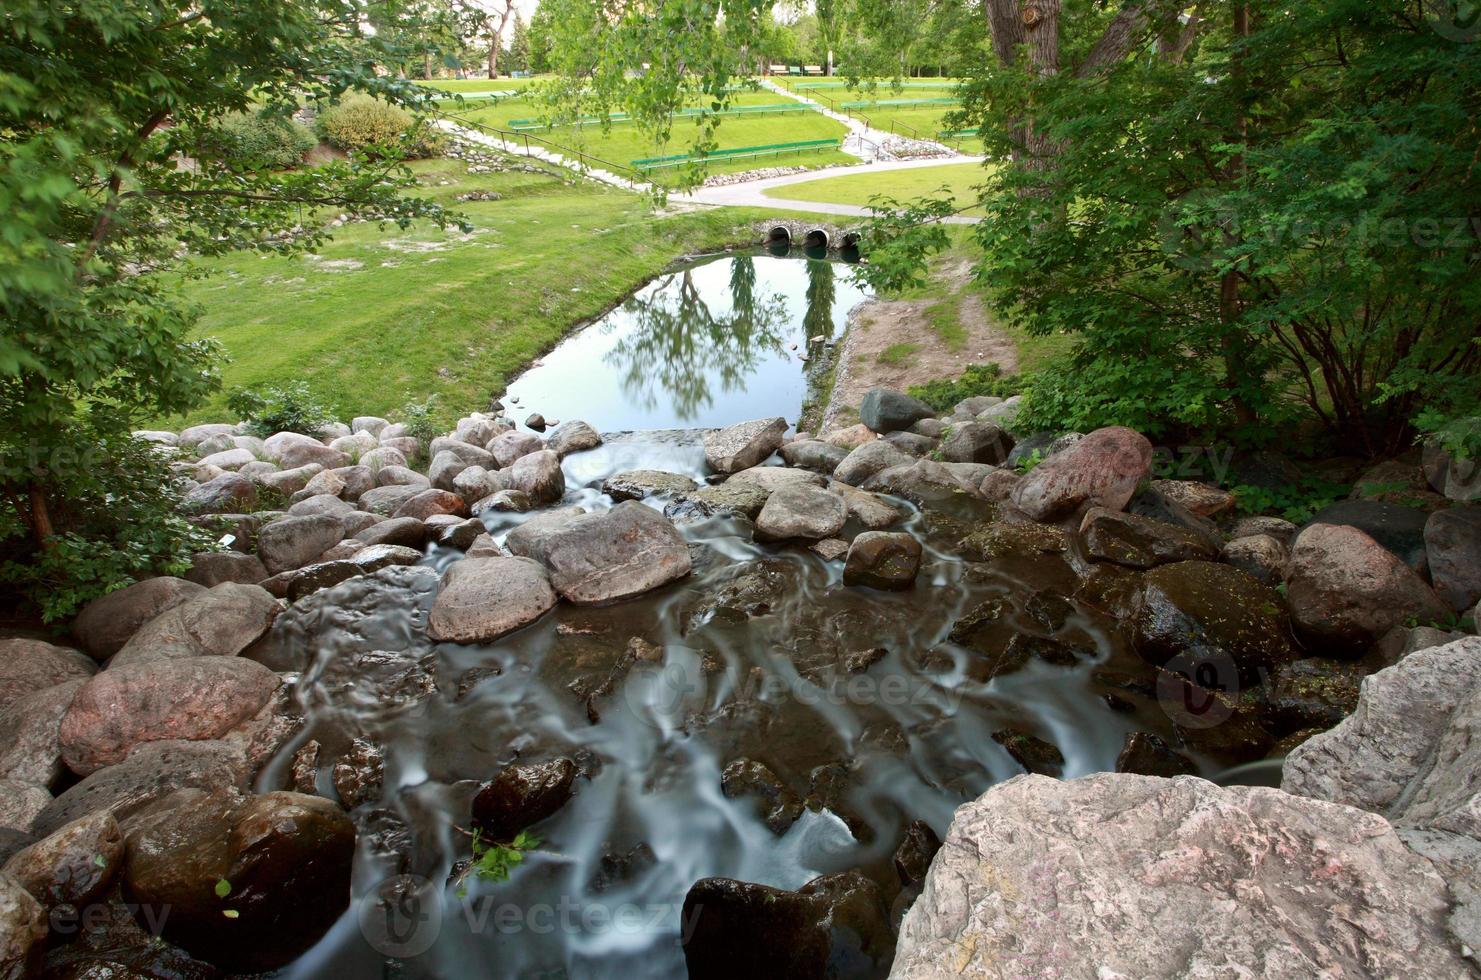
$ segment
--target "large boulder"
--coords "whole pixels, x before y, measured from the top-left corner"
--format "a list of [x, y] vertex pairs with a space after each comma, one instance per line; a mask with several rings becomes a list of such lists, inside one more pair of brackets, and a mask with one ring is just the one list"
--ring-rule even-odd
[[583, 421], [571, 420], [562, 423], [554, 428], [546, 438], [545, 446], [562, 458], [573, 453], [589, 450], [602, 445], [603, 439], [592, 426]]
[[644, 469], [619, 472], [607, 478], [602, 485], [602, 491], [612, 497], [614, 501], [637, 500], [656, 495], [679, 496], [696, 488], [696, 481], [684, 475], [665, 471]]
[[343, 522], [337, 517], [325, 514], [286, 517], [264, 526], [258, 536], [258, 555], [271, 575], [299, 568], [311, 563], [343, 538]]
[[841, 497], [818, 487], [803, 485], [782, 487], [771, 494], [756, 520], [755, 535], [758, 540], [779, 541], [795, 539], [818, 540], [835, 536], [843, 529], [848, 517], [847, 505]]
[[1431, 578], [1438, 596], [1456, 612], [1464, 612], [1481, 600], [1481, 506], [1460, 506], [1435, 512], [1424, 526], [1424, 540], [1427, 547]]
[[1222, 547], [1221, 556], [1225, 562], [1243, 571], [1264, 584], [1274, 586], [1281, 581], [1289, 555], [1289, 548], [1277, 538], [1267, 534], [1257, 534], [1231, 540]]
[[850, 516], [869, 530], [881, 530], [894, 526], [902, 519], [901, 511], [880, 496], [837, 481], [831, 481], [828, 486], [829, 491], [841, 497], [845, 502]]
[[80, 652], [37, 640], [16, 638], [0, 640], [0, 713], [26, 696], [69, 681], [88, 678], [96, 672], [97, 666], [90, 658]]
[[888, 973], [893, 951], [893, 935], [878, 886], [857, 871], [816, 878], [795, 892], [726, 878], [703, 878], [692, 886], [685, 898], [681, 920], [687, 926], [682, 940], [689, 977], [695, 980], [740, 977], [842, 977], [859, 978], [882, 977]]
[[[492, 455], [498, 468], [509, 468], [519, 459], [547, 448], [545, 444], [539, 437], [527, 432], [517, 431], [509, 431], [498, 436], [489, 443], [489, 451]], [[489, 466], [490, 470], [496, 466]]]
[[1356, 527], [1398, 557], [1416, 573], [1425, 574], [1427, 567], [1425, 531], [1428, 515], [1425, 511], [1395, 503], [1362, 499], [1349, 499], [1336, 502], [1318, 511], [1302, 528], [1323, 524]]
[[1201, 536], [1183, 528], [1147, 517], [1094, 507], [1084, 514], [1080, 528], [1087, 556], [1093, 560], [1106, 561], [1133, 568], [1145, 569], [1172, 562], [1214, 559], [1219, 551]]
[[256, 486], [251, 478], [238, 472], [224, 472], [189, 490], [181, 501], [180, 508], [183, 513], [196, 515], [235, 512], [252, 509], [257, 505], [258, 495]]
[[948, 462], [962, 462], [998, 465], [1003, 463], [1014, 446], [1014, 440], [1004, 429], [992, 423], [971, 421], [953, 425], [939, 447], [939, 459]]
[[702, 487], [682, 495], [665, 506], [665, 515], [673, 519], [741, 516], [753, 520], [757, 517], [771, 493], [769, 489], [754, 483], [732, 479], [719, 485]]
[[541, 450], [521, 457], [508, 468], [508, 489], [525, 493], [536, 506], [559, 502], [565, 493], [565, 482], [558, 455], [550, 450]]
[[[1286, 757], [1282, 788], [1288, 792], [1372, 811], [1393, 824], [1403, 840], [1430, 861], [1451, 886], [1457, 904], [1450, 916], [1451, 931], [1472, 949], [1481, 948], [1481, 831], [1475, 816], [1481, 804], [1475, 775], [1481, 768], [1481, 638], [1471, 637], [1412, 653], [1395, 665], [1363, 679], [1356, 710], [1334, 728], [1304, 741]], [[1405, 975], [1426, 975], [1416, 966]]]
[[98, 899], [109, 886], [123, 858], [124, 842], [118, 823], [110, 812], [102, 810], [72, 822], [43, 839], [21, 850], [6, 861], [0, 873], [19, 881], [29, 893], [49, 909], [65, 904], [81, 908]]
[[195, 554], [192, 559], [192, 566], [185, 576], [187, 580], [209, 589], [222, 583], [257, 584], [270, 576], [258, 556], [228, 550], [228, 552], [204, 552]]
[[1386, 821], [1366, 812], [1257, 787], [1221, 787], [1189, 775], [1168, 779], [1126, 774], [1102, 774], [1065, 782], [1038, 776], [1016, 777], [957, 810], [944, 846], [933, 861], [923, 891], [902, 922], [893, 976], [905, 980], [1003, 975], [1004, 964], [1019, 964], [1032, 973], [1052, 962], [1056, 976], [1148, 979], [1237, 976], [1295, 980], [1318, 976], [1469, 976], [1471, 971], [1444, 929], [1451, 896], [1430, 863], [1409, 851]]
[[41, 958], [48, 929], [47, 911], [26, 890], [22, 884], [9, 876], [0, 874], [0, 976], [7, 980], [15, 980], [38, 975]]
[[408, 501], [427, 489], [427, 484], [420, 480], [414, 480], [407, 483], [385, 483], [364, 493], [358, 503], [360, 509], [371, 513], [389, 517]]
[[1207, 561], [1186, 561], [1156, 567], [1143, 577], [1132, 620], [1136, 651], [1149, 662], [1160, 666], [1175, 658], [1186, 658], [1196, 674], [1198, 664], [1208, 663], [1216, 676], [1228, 665], [1247, 683], [1259, 683], [1263, 676], [1293, 658], [1289, 625], [1278, 593], [1231, 566]]
[[424, 521], [433, 516], [444, 515], [467, 516], [469, 512], [467, 501], [458, 493], [432, 488], [421, 491], [404, 501], [393, 513], [393, 518], [412, 518]]
[[122, 874], [124, 896], [135, 905], [171, 910], [163, 925], [163, 937], [231, 973], [254, 973], [282, 966], [309, 948], [348, 907], [356, 833], [352, 821], [337, 805], [320, 797], [278, 791], [241, 800], [237, 795], [184, 790], [159, 801], [133, 818], [127, 829], [127, 855]]
[[1412, 618], [1424, 623], [1443, 619], [1449, 612], [1430, 587], [1410, 566], [1363, 531], [1349, 526], [1314, 524], [1303, 530], [1295, 540], [1287, 567], [1287, 600], [1297, 631], [1313, 648], [1351, 657], [1361, 655], [1374, 640]]
[[0, 829], [31, 833], [40, 816], [54, 800], [46, 787], [23, 781], [0, 779]]
[[110, 669], [141, 660], [205, 656], [234, 656], [253, 643], [268, 630], [279, 611], [279, 603], [260, 586], [226, 583], [215, 587], [161, 614], [138, 631], [109, 664]]
[[84, 607], [72, 623], [72, 631], [84, 649], [96, 659], [103, 660], [117, 652], [140, 627], [168, 609], [204, 592], [205, 588], [198, 584], [174, 577], [157, 577], [143, 580], [94, 600]]
[[851, 451], [835, 468], [833, 476], [836, 481], [857, 487], [875, 475], [891, 467], [911, 465], [913, 458], [882, 439], [864, 443]]
[[422, 552], [416, 549], [390, 544], [362, 545], [346, 557], [318, 562], [287, 574], [291, 576], [286, 589], [286, 597], [291, 602], [297, 602], [302, 598], [356, 576], [368, 575], [386, 567], [416, 565], [424, 557]]
[[760, 487], [768, 491], [773, 491], [788, 486], [805, 485], [823, 487], [828, 482], [822, 475], [810, 471], [779, 466], [769, 466], [763, 465], [749, 468], [734, 474], [724, 483], [729, 484], [749, 484]]
[[705, 463], [715, 472], [729, 474], [761, 464], [781, 447], [788, 425], [782, 417], [744, 422], [707, 433], [704, 438]]
[[564, 758], [541, 764], [509, 766], [492, 780], [482, 786], [472, 802], [472, 823], [487, 839], [502, 842], [512, 841], [518, 833], [556, 813], [573, 795], [577, 768], [572, 760]]
[[825, 474], [832, 474], [839, 464], [849, 455], [849, 451], [837, 446], [818, 440], [798, 440], [786, 444], [781, 447], [780, 453], [787, 465], [808, 469]]
[[626, 501], [602, 513], [550, 515], [555, 519], [530, 521], [510, 533], [505, 541], [512, 554], [535, 559], [548, 569], [552, 585], [563, 598], [580, 605], [601, 604], [629, 598], [690, 574], [691, 561], [687, 545], [669, 520], [637, 501]]
[[75, 696], [86, 682], [86, 678], [78, 678], [67, 682], [39, 690], [18, 699], [0, 711], [0, 780], [13, 780], [41, 786], [51, 786], [64, 774], [59, 738], [60, 723]]
[[394, 518], [379, 522], [357, 533], [354, 538], [368, 546], [379, 545], [394, 545], [419, 549], [424, 547], [430, 535], [430, 527], [423, 521], [412, 517]]
[[147, 660], [107, 670], [90, 679], [74, 697], [58, 731], [63, 759], [72, 772], [85, 776], [123, 761], [135, 746], [151, 741], [216, 740], [259, 713], [283, 682], [275, 673], [256, 662], [235, 657], [196, 657], [172, 660]]
[[919, 541], [910, 534], [882, 531], [867, 531], [856, 536], [849, 547], [843, 575], [844, 583], [851, 586], [864, 586], [893, 591], [905, 590], [913, 586], [921, 564], [923, 550]]
[[544, 567], [530, 558], [468, 558], [454, 563], [442, 577], [440, 590], [429, 617], [429, 634], [433, 640], [463, 643], [488, 642], [533, 622], [556, 605], [557, 598]]
[[935, 410], [923, 401], [898, 391], [885, 388], [875, 388], [866, 393], [860, 405], [860, 418], [863, 424], [876, 433], [887, 433], [907, 430], [917, 422], [935, 415]]
[[1117, 511], [1124, 509], [1141, 481], [1149, 474], [1152, 460], [1152, 445], [1144, 436], [1123, 426], [1096, 430], [1065, 451], [1052, 455], [1030, 471], [1014, 489], [1011, 498], [1013, 504], [1034, 520], [1044, 521], [1062, 518], [1087, 504]]

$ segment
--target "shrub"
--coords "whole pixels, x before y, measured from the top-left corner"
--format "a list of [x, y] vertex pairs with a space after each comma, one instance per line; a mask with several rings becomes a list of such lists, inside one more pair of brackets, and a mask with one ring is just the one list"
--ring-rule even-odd
[[920, 385], [910, 387], [908, 393], [922, 400], [938, 411], [948, 411], [965, 398], [983, 396], [1010, 397], [1023, 391], [1029, 381], [1029, 377], [1018, 375], [1004, 375], [1000, 366], [995, 363], [970, 365], [958, 379], [939, 379]]
[[262, 437], [285, 431], [317, 436], [333, 418], [332, 414], [317, 398], [302, 381], [281, 386], [271, 385], [235, 389], [227, 398], [228, 407], [246, 421], [251, 434]]
[[317, 118], [318, 129], [322, 137], [336, 147], [349, 152], [366, 152], [377, 156], [379, 150], [400, 144], [405, 156], [414, 157], [434, 156], [441, 152], [445, 140], [442, 135], [404, 109], [363, 94], [346, 95], [341, 101], [320, 111]]
[[425, 402], [410, 402], [402, 410], [403, 423], [407, 435], [417, 440], [421, 448], [421, 453], [425, 456], [432, 440], [443, 434], [448, 429], [438, 409], [436, 395], [428, 397]]
[[19, 497], [7, 494], [0, 505], [0, 581], [36, 608], [47, 623], [65, 619], [90, 600], [154, 574], [181, 574], [189, 568], [192, 554], [214, 548], [211, 535], [185, 520], [176, 510], [183, 496], [179, 484], [171, 477], [158, 448], [121, 433], [103, 435], [87, 426], [64, 433], [45, 463], [9, 461], [4, 475], [7, 485], [23, 474], [44, 481], [48, 517], [57, 529], [44, 547], [36, 547]]
[[305, 155], [317, 145], [316, 137], [307, 127], [292, 119], [260, 112], [253, 113], [235, 112], [226, 114], [217, 122], [214, 134], [220, 144], [217, 151], [222, 158], [237, 169], [248, 171], [292, 168], [302, 163]]

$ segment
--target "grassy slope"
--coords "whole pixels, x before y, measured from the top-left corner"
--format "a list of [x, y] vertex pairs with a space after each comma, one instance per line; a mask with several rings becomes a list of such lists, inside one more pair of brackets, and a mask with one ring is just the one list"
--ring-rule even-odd
[[856, 174], [817, 179], [770, 189], [764, 192], [766, 196], [782, 200], [865, 205], [876, 195], [884, 195], [906, 202], [934, 195], [945, 184], [960, 207], [965, 206], [977, 198], [973, 187], [983, 182], [985, 176], [982, 165], [969, 163], [871, 174]]
[[[569, 186], [557, 177], [528, 174], [468, 175], [453, 161], [428, 161], [415, 166], [428, 184], [427, 193], [450, 203], [458, 192], [490, 188], [506, 196], [502, 201], [458, 204], [476, 227], [470, 236], [419, 227], [405, 232], [363, 224], [343, 227], [317, 258], [286, 258], [239, 254], [208, 263], [212, 277], [185, 283], [185, 294], [204, 310], [197, 335], [219, 338], [233, 359], [225, 368], [226, 387], [304, 379], [341, 414], [392, 413], [411, 400], [435, 394], [460, 411], [481, 408], [516, 372], [556, 342], [572, 325], [597, 315], [682, 254], [736, 243], [759, 213], [727, 209], [658, 217], [639, 196], [584, 183]], [[190, 420], [224, 417], [224, 391]]]

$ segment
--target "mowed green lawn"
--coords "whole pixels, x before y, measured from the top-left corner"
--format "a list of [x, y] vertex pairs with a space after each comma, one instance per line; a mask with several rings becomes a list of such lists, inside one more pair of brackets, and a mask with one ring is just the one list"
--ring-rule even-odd
[[[468, 175], [457, 161], [439, 160], [415, 164], [428, 195], [463, 210], [475, 228], [468, 234], [420, 226], [407, 231], [362, 223], [342, 227], [317, 256], [286, 258], [242, 253], [204, 263], [212, 277], [183, 282], [184, 294], [204, 312], [195, 335], [219, 339], [232, 359], [224, 368], [225, 389], [210, 404], [180, 422], [224, 419], [226, 393], [236, 386], [304, 380], [341, 414], [394, 414], [408, 402], [435, 394], [453, 411], [478, 410], [516, 374], [576, 324], [596, 316], [682, 255], [745, 242], [761, 213], [727, 208], [656, 217], [641, 196], [545, 174]], [[504, 196], [499, 201], [455, 203], [456, 194], [490, 189]]]
[[545, 76], [540, 76], [535, 78], [524, 79], [501, 78], [492, 80], [486, 79], [449, 79], [415, 80], [414, 84], [445, 92], [468, 93], [516, 91], [528, 87]]
[[[614, 123], [606, 133], [599, 124], [534, 130], [529, 136], [587, 153], [594, 157], [626, 168], [634, 160], [687, 152], [698, 134], [698, 120], [677, 118], [667, 143], [654, 143], [637, 125], [625, 122]], [[716, 132], [719, 148], [725, 149], [824, 139], [842, 139], [847, 133], [846, 127], [815, 111], [804, 111], [722, 118]], [[727, 173], [777, 166], [822, 166], [840, 163], [855, 163], [858, 159], [836, 150], [823, 150], [712, 163], [711, 173]], [[508, 129], [513, 120], [541, 118], [545, 108], [536, 97], [501, 100], [497, 105], [470, 106], [452, 112], [457, 116], [493, 128]], [[731, 97], [734, 105], [771, 105], [784, 103], [786, 98], [772, 92], [742, 92]], [[674, 171], [655, 171], [654, 179], [669, 184], [677, 177]]]
[[[845, 175], [814, 180], [769, 189], [764, 192], [766, 196], [782, 200], [867, 206], [876, 195], [889, 196], [902, 203], [940, 195], [939, 191], [944, 185], [959, 207], [966, 208], [977, 200], [975, 186], [985, 182], [986, 173], [981, 163], [966, 163], [935, 166], [904, 170]], [[965, 213], [981, 213], [974, 207]]]

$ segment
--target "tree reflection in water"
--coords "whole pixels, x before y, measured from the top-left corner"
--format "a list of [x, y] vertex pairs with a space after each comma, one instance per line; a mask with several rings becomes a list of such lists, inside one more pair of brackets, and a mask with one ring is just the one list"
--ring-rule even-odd
[[[633, 328], [605, 357], [606, 363], [621, 375], [625, 396], [650, 411], [666, 396], [677, 419], [688, 421], [713, 404], [716, 395], [740, 389], [764, 358], [785, 355], [787, 310], [784, 296], [756, 297], [757, 269], [751, 255], [732, 258], [730, 281], [731, 309], [718, 317], [705, 302], [693, 278], [693, 270], [685, 270], [660, 279], [652, 290], [629, 300], [622, 309], [632, 317]], [[828, 268], [828, 304], [831, 311], [832, 269]], [[812, 324], [811, 285], [807, 323]]]
[[832, 263], [809, 258], [807, 262], [808, 284], [806, 295], [807, 308], [804, 320], [805, 333], [810, 346], [813, 338], [820, 337], [831, 337], [833, 330], [833, 309], [836, 297], [835, 269]]

